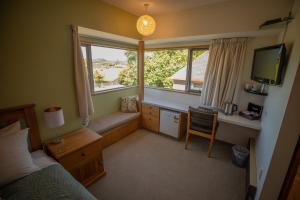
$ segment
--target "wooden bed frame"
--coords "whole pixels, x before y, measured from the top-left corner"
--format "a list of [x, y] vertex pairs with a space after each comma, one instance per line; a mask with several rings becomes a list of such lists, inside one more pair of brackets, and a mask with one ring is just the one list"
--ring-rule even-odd
[[27, 104], [25, 105], [21, 105], [19, 106], [0, 109], [0, 121], [11, 122], [22, 120], [26, 123], [26, 127], [30, 128], [29, 129], [29, 137], [31, 149], [31, 151], [35, 151], [39, 149], [42, 149], [42, 145], [39, 131], [34, 106], [35, 108], [35, 104]]

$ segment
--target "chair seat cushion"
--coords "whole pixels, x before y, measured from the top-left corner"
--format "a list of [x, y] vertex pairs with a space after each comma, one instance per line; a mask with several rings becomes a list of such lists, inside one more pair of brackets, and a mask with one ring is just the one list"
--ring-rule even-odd
[[88, 128], [89, 128], [100, 134], [102, 134], [112, 129], [132, 120], [137, 119], [140, 115], [140, 113], [139, 112], [135, 113], [130, 113], [116, 112], [99, 118], [94, 120], [89, 124]]

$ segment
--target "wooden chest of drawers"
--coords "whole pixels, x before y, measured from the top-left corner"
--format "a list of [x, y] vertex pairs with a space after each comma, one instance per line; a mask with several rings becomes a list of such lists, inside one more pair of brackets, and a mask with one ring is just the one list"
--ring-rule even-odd
[[48, 143], [47, 148], [52, 156], [67, 170], [79, 181], [84, 185], [87, 186], [94, 182], [105, 174], [103, 166], [102, 151], [102, 143], [101, 138], [103, 137], [88, 128], [85, 128], [75, 131], [64, 136], [64, 142], [58, 144], [54, 144]]
[[160, 114], [159, 107], [152, 105], [144, 103], [142, 105], [142, 121], [143, 127], [147, 129], [156, 133], [159, 133], [159, 131], [160, 117], [159, 119]]

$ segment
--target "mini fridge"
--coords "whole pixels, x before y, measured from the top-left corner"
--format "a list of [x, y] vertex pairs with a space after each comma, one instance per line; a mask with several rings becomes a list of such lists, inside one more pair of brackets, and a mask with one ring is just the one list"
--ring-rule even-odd
[[178, 138], [179, 134], [179, 123], [180, 113], [178, 112], [161, 109], [160, 112], [160, 132], [167, 135], [177, 138]]

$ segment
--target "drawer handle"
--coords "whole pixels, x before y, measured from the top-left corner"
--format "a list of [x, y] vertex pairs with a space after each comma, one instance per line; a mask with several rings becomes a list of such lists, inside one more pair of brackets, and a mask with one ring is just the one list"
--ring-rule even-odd
[[81, 153], [81, 155], [83, 158], [86, 154], [85, 153]]

